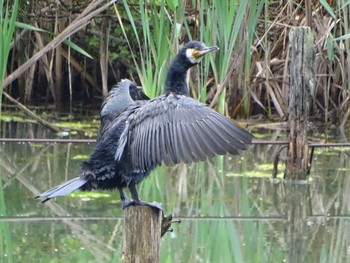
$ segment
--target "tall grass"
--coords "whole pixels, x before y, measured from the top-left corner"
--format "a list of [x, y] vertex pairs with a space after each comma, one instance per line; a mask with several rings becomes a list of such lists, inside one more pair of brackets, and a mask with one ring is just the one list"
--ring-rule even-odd
[[[8, 58], [10, 51], [10, 45], [13, 38], [13, 34], [14, 32], [18, 9], [18, 0], [8, 1], [0, 0], [0, 58], [0, 114], [1, 116], [2, 94], [3, 89], [2, 85], [6, 72]], [[10, 12], [10, 1], [12, 4], [12, 15]]]
[[[224, 113], [226, 91], [225, 86], [227, 85], [228, 77], [230, 76], [229, 69], [233, 66], [232, 61], [233, 53], [237, 38], [244, 21], [243, 19], [248, 10], [248, 1], [225, 0], [224, 3], [217, 1], [208, 1], [199, 5], [200, 37], [205, 42], [211, 42], [214, 40], [219, 47], [220, 50], [215, 60], [211, 57], [210, 61], [215, 79], [216, 93], [214, 99], [218, 100], [218, 110], [222, 113]], [[202, 87], [206, 89], [204, 84], [208, 82], [208, 70], [209, 64], [206, 62], [204, 70]]]
[[[315, 48], [317, 50], [315, 68], [316, 76], [313, 109], [313, 113], [324, 118], [326, 122], [340, 118], [341, 126], [346, 126], [350, 115], [349, 98], [350, 68], [346, 53], [350, 46], [349, 15], [350, 1], [305, 1], [297, 5], [292, 1], [280, 1], [258, 0], [247, 1], [231, 0], [160, 0], [154, 1], [128, 0], [121, 0], [116, 6], [116, 12], [120, 24], [112, 23], [116, 32], [123, 31], [124, 37], [117, 34], [114, 45], [119, 45], [127, 40], [130, 53], [124, 55], [125, 47], [118, 50], [122, 61], [133, 65], [129, 68], [136, 68], [137, 75], [125, 76], [122, 69], [122, 77], [135, 77], [146, 90], [149, 96], [154, 97], [162, 92], [168, 65], [182, 44], [190, 40], [201, 40], [210, 45], [214, 44], [219, 46], [220, 52], [206, 56], [200, 65], [193, 69], [189, 83], [192, 96], [233, 117], [238, 114], [245, 116], [254, 113], [262, 113], [270, 117], [284, 117], [288, 114], [289, 68], [289, 46], [288, 32], [292, 26], [310, 26], [316, 35]], [[9, 6], [5, 0], [0, 0], [1, 21], [0, 82], [3, 78], [6, 70], [8, 49], [12, 34], [18, 0], [14, 2], [15, 6]], [[39, 17], [38, 25], [47, 24], [46, 17]], [[88, 77], [90, 83], [97, 82], [93, 77]], [[15, 55], [13, 65], [20, 64]], [[304, 11], [313, 8], [314, 11], [309, 14]], [[100, 27], [98, 18], [95, 26]], [[77, 84], [75, 92], [81, 87]], [[90, 46], [86, 42], [85, 49]]]
[[[168, 15], [169, 13], [165, 4], [165, 0], [161, 0], [159, 6], [155, 4], [148, 4], [143, 1], [128, 1], [124, 0], [123, 3], [124, 11], [129, 19], [134, 37], [131, 39], [125, 32], [125, 26], [120, 18], [119, 22], [130, 49], [133, 60], [142, 85], [148, 95], [152, 97], [160, 94], [162, 90], [162, 85], [165, 81], [166, 71], [166, 63], [173, 54], [169, 51], [173, 50], [171, 42], [171, 36], [169, 33], [172, 27], [172, 22]], [[137, 3], [139, 8], [137, 13], [133, 12], [132, 11], [130, 6], [134, 6]], [[135, 25], [135, 21], [139, 19], [142, 23], [141, 29]], [[116, 13], [119, 18], [119, 11], [120, 7], [116, 5]], [[132, 43], [132, 39], [135, 39], [137, 43]]]
[[[314, 1], [294, 6], [291, 1], [277, 2], [265, 0], [241, 1], [236, 0], [210, 1], [161, 0], [144, 2], [144, 1], [123, 1], [129, 21], [132, 25], [132, 34], [126, 32], [125, 38], [129, 40], [129, 45], [141, 83], [147, 89], [150, 96], [157, 95], [161, 92], [168, 62], [178, 50], [179, 45], [188, 40], [194, 39], [203, 40], [207, 45], [215, 44], [219, 46], [220, 51], [205, 58], [198, 68], [198, 73], [190, 81], [191, 95], [203, 102], [208, 102], [219, 111], [234, 116], [241, 112], [246, 117], [253, 111], [262, 111], [270, 117], [277, 115], [282, 118], [288, 113], [289, 69], [289, 52], [288, 33], [291, 26], [311, 26], [317, 35], [316, 44], [317, 51], [315, 72], [318, 76], [315, 85], [315, 112], [322, 112], [327, 123], [332, 110], [343, 113], [342, 127], [346, 124], [350, 112], [348, 100], [349, 94], [349, 66], [344, 52], [349, 46], [349, 2], [333, 1], [332, 5], [324, 1]], [[306, 5], [317, 10], [311, 16], [305, 13]]]
[[[173, 1], [167, 1], [163, 0], [147, 2], [141, 1], [127, 1], [123, 0], [124, 11], [130, 22], [133, 34], [132, 38], [127, 33], [125, 23], [119, 18], [119, 22], [129, 46], [141, 83], [151, 97], [159, 94], [162, 90], [166, 75], [168, 62], [174, 56], [185, 39], [194, 40], [201, 40], [208, 45], [218, 45], [220, 49], [218, 53], [207, 56], [199, 67], [198, 74], [198, 79], [194, 78], [194, 82], [190, 81], [191, 95], [203, 102], [207, 101], [209, 87], [212, 87], [212, 107], [216, 104], [219, 111], [225, 113], [225, 107], [226, 89], [230, 81], [230, 77], [236, 65], [232, 59], [239, 34], [247, 30], [245, 65], [246, 78], [242, 87], [236, 87], [243, 94], [245, 111], [249, 112], [249, 101], [248, 90], [250, 63], [250, 47], [252, 43], [256, 25], [265, 1], [255, 1], [249, 5], [247, 1], [227, 0], [223, 1], [187, 1], [183, 0]], [[188, 14], [189, 4], [193, 9], [193, 16]], [[118, 18], [122, 10], [119, 6], [117, 12]], [[193, 19], [195, 25], [189, 25], [188, 21]], [[139, 22], [137, 27], [135, 21]], [[136, 40], [132, 44], [132, 39]]]

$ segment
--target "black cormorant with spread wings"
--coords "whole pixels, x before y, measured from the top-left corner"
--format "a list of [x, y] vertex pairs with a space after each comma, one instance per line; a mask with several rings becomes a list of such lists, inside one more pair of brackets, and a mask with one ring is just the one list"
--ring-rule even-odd
[[[157, 204], [144, 202], [139, 199], [136, 187], [156, 166], [163, 164], [176, 164], [180, 162], [187, 163], [201, 161], [219, 154], [238, 154], [240, 150], [246, 149], [246, 145], [251, 143], [253, 136], [248, 132], [226, 117], [207, 106], [189, 97], [189, 92], [186, 81], [187, 70], [199, 63], [203, 56], [210, 52], [218, 50], [217, 46], [207, 47], [204, 43], [197, 41], [192, 41], [183, 46], [172, 62], [168, 72], [163, 95], [147, 101], [131, 99], [129, 90], [130, 86], [135, 84], [130, 81], [125, 81], [119, 84], [115, 92], [119, 94], [113, 101], [117, 106], [112, 112], [116, 112], [107, 124], [103, 123], [103, 107], [101, 114], [101, 130], [100, 137], [93, 152], [89, 158], [82, 166], [83, 171], [79, 177], [64, 183], [41, 194], [37, 197], [44, 198], [43, 202], [55, 197], [65, 195], [77, 189], [85, 191], [96, 189], [118, 189], [122, 200], [123, 208], [129, 205], [148, 205], [160, 208]], [[129, 200], [124, 190], [128, 186], [133, 200]]]

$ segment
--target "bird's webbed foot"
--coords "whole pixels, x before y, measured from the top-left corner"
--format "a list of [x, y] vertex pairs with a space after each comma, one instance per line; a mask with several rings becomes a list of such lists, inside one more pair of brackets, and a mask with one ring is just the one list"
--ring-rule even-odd
[[167, 232], [171, 232], [173, 231], [172, 224], [175, 223], [181, 223], [181, 220], [177, 218], [173, 218], [171, 214], [170, 216], [163, 216], [161, 226], [161, 238]]
[[126, 196], [124, 192], [124, 196], [121, 195], [123, 208], [124, 209], [129, 206], [147, 206], [163, 211], [163, 208], [161, 203], [151, 202], [153, 203], [142, 201], [140, 200], [137, 192], [136, 187], [134, 183], [130, 183], [128, 187], [129, 189], [133, 200], [128, 200], [127, 198], [123, 198]]
[[122, 205], [123, 209], [124, 209], [130, 206], [147, 206], [163, 211], [163, 208], [161, 203], [151, 202], [147, 202], [139, 200], [131, 200], [127, 199], [122, 201]]

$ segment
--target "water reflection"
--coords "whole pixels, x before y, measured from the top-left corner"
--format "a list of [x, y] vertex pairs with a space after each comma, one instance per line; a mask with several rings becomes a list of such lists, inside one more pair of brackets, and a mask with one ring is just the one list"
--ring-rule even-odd
[[[161, 262], [348, 262], [350, 206], [349, 197], [349, 165], [347, 161], [349, 149], [317, 149], [311, 173], [311, 181], [307, 184], [284, 184], [278, 181], [274, 182], [268, 177], [272, 172], [272, 157], [274, 148], [270, 146], [253, 146], [241, 156], [218, 157], [210, 161], [191, 165], [181, 165], [159, 168], [139, 186], [141, 197], [148, 201], [158, 201], [164, 204], [166, 213], [182, 218], [182, 224], [174, 226], [174, 232], [166, 235], [162, 240], [161, 253]], [[0, 147], [0, 240], [1, 251], [0, 262], [119, 262], [121, 257], [122, 215], [121, 204], [117, 192], [95, 192], [82, 194], [78, 193], [51, 201], [44, 205], [38, 205], [33, 197], [44, 190], [79, 174], [80, 163], [92, 150], [94, 144], [39, 144], [3, 143]]]

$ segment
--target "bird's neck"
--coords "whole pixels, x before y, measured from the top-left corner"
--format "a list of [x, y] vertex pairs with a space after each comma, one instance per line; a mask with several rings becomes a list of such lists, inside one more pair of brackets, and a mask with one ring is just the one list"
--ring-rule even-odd
[[166, 80], [164, 92], [166, 94], [173, 92], [174, 93], [184, 95], [189, 95], [189, 92], [186, 80], [187, 76], [188, 69], [191, 67], [188, 65], [181, 64], [181, 60], [180, 62], [179, 59], [175, 58], [169, 69]]

